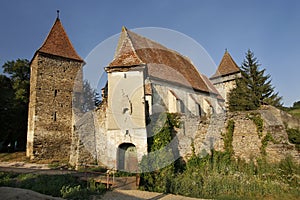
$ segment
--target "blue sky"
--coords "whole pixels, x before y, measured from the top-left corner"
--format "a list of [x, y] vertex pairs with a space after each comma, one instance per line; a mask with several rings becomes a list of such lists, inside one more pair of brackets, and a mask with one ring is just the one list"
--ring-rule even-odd
[[101, 1], [58, 0], [45, 1], [35, 0], [7, 0], [0, 3], [0, 65], [9, 60], [20, 58], [31, 59], [34, 53], [41, 45], [48, 33], [56, 18], [56, 10], [60, 9], [60, 18], [77, 52], [84, 58], [100, 43], [110, 37], [120, 32], [123, 25], [130, 29], [146, 27], [160, 27], [178, 31], [192, 38], [203, 46], [214, 62], [218, 65], [226, 47], [239, 66], [243, 60], [245, 53], [249, 48], [253, 51], [267, 73], [271, 75], [273, 84], [283, 98], [285, 105], [289, 106], [294, 102], [300, 100], [300, 77], [300, 1], [284, 0], [254, 0], [250, 1], [236, 0], [219, 1], [215, 0], [204, 1], [200, 0], [137, 0], [118, 1], [114, 0]]

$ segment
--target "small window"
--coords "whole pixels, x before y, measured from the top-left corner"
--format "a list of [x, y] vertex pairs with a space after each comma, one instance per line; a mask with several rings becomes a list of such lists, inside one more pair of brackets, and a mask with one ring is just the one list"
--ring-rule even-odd
[[200, 105], [196, 103], [198, 110], [198, 115], [201, 116], [202, 114], [202, 110]]
[[57, 115], [55, 111], [53, 114], [53, 121], [56, 121], [57, 119]]
[[183, 101], [181, 99], [177, 99], [177, 112], [180, 113], [185, 113], [185, 107]]
[[56, 88], [54, 91], [54, 97], [58, 96], [57, 95], [58, 90]]

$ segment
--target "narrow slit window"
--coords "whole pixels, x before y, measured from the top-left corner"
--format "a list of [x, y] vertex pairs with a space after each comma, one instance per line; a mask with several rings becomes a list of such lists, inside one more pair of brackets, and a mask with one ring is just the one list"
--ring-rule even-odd
[[53, 114], [53, 121], [56, 121], [57, 119], [57, 113], [55, 111]]
[[58, 96], [57, 95], [58, 90], [56, 88], [54, 91], [54, 97]]

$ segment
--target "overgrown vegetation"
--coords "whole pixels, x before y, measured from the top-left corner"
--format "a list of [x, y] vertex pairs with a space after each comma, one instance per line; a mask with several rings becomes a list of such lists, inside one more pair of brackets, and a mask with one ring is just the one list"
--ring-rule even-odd
[[300, 151], [300, 131], [298, 129], [288, 128], [287, 130], [289, 142], [292, 142], [290, 143], [295, 144], [296, 149], [299, 151]]
[[224, 136], [223, 142], [224, 140], [224, 147], [225, 151], [229, 153], [231, 155], [233, 155], [234, 154], [232, 142], [233, 140], [233, 135], [235, 124], [233, 120], [229, 120], [227, 126], [227, 130], [226, 134], [222, 135]]
[[257, 130], [257, 135], [258, 133], [259, 138], [261, 138], [263, 133], [263, 119], [262, 119], [260, 114], [258, 113], [251, 113], [246, 116], [253, 121], [256, 126]]
[[[287, 157], [279, 163], [268, 163], [264, 157], [246, 162], [243, 160], [233, 158], [232, 137], [234, 129], [234, 121], [229, 121], [227, 125], [227, 131], [224, 135], [225, 152], [212, 150], [206, 154], [196, 155], [192, 144], [192, 157], [186, 163], [182, 162], [177, 162], [177, 164], [170, 164], [162, 168], [158, 168], [151, 172], [141, 173], [142, 182], [141, 189], [150, 191], [179, 194], [192, 197], [214, 199], [298, 199], [300, 192], [299, 188], [300, 180], [300, 166], [293, 161], [291, 157]], [[266, 147], [269, 141], [273, 141], [272, 134], [268, 133], [262, 140], [262, 148]], [[158, 135], [155, 140], [160, 141], [160, 144], [166, 144], [160, 140], [160, 137], [169, 142], [170, 137], [162, 137]], [[164, 130], [171, 130], [175, 127], [167, 123]], [[153, 164], [148, 160], [144, 159], [142, 165], [149, 164]], [[160, 154], [155, 155], [161, 159]], [[171, 135], [172, 130], [167, 132]]]
[[0, 172], [0, 186], [17, 187], [32, 190], [40, 193], [57, 197], [60, 197], [68, 199], [89, 199], [91, 195], [98, 195], [103, 194], [105, 190], [105, 186], [101, 184], [98, 184], [92, 180], [88, 181], [88, 182], [80, 180], [80, 179], [71, 175], [41, 175], [29, 173], [27, 174], [18, 174], [14, 173]]
[[155, 134], [154, 135], [149, 146], [150, 151], [148, 155], [144, 156], [140, 164], [140, 168], [142, 172], [141, 177], [142, 189], [151, 191], [162, 192], [170, 192], [170, 187], [169, 183], [174, 177], [175, 171], [174, 156], [176, 149], [172, 149], [172, 145], [169, 145], [171, 141], [174, 137], [174, 128], [180, 125], [179, 121], [179, 117], [177, 114], [173, 114], [167, 113], [166, 115], [162, 114], [158, 119], [157, 124], [153, 130]]
[[266, 132], [268, 133], [262, 138], [261, 143], [262, 143], [261, 148], [261, 153], [264, 155], [266, 155], [266, 148], [268, 144], [270, 141], [274, 143], [275, 143], [275, 141], [270, 132]]

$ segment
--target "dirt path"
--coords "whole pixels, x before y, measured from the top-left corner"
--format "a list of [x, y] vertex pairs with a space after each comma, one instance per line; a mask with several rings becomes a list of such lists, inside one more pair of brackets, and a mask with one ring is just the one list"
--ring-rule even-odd
[[[104, 196], [100, 196], [92, 198], [96, 200], [98, 199], [107, 200], [198, 200], [200, 199], [186, 197], [182, 196], [169, 194], [165, 194], [150, 192], [135, 190], [114, 190], [112, 191], [106, 192]], [[38, 193], [30, 190], [18, 188], [2, 187], [0, 187], [0, 199], [3, 200], [63, 200], [62, 198], [54, 197]]]
[[[100, 197], [96, 197], [92, 199], [115, 200], [160, 200], [158, 199], [167, 200], [196, 200], [196, 198], [191, 198], [177, 195], [156, 193], [152, 192], [143, 191], [135, 190], [126, 190], [126, 184], [130, 185], [135, 184], [130, 182], [134, 181], [129, 178], [124, 185], [119, 189], [115, 189], [111, 191], [106, 192], [104, 196]], [[71, 173], [78, 176], [83, 176], [85, 173], [69, 170], [60, 170], [50, 169], [47, 164], [38, 164], [22, 162], [0, 162], [0, 171], [12, 172], [21, 173], [27, 173], [50, 174], [69, 174]], [[32, 200], [30, 199], [36, 200], [40, 199], [44, 200], [48, 199], [49, 200], [57, 200], [62, 198], [57, 198], [45, 195], [32, 191], [18, 188], [0, 187], [0, 199], [3, 200], [9, 199], [12, 200]], [[134, 179], [136, 178], [132, 177]]]
[[143, 191], [135, 190], [115, 190], [108, 192], [101, 198], [104, 200], [200, 200], [196, 198], [194, 198], [186, 197], [177, 195], [167, 194], [158, 193], [152, 192]]
[[18, 188], [4, 187], [0, 187], [0, 199], [3, 200], [62, 200], [61, 198], [53, 197], [35, 192], [34, 191]]

